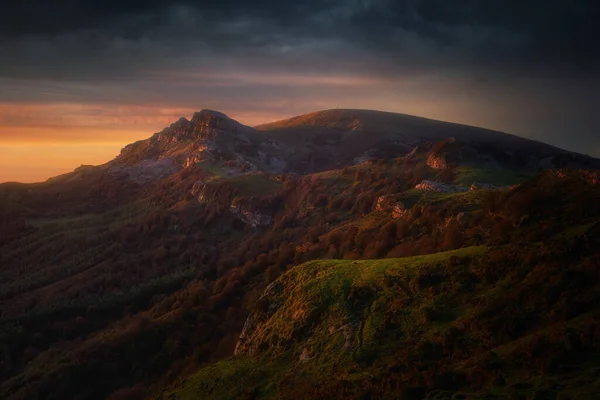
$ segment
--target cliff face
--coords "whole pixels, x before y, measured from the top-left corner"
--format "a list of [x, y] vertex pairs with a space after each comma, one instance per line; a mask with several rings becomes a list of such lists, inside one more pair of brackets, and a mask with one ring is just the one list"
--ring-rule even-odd
[[[212, 182], [205, 182], [199, 180], [194, 183], [191, 192], [192, 196], [196, 197], [198, 202], [207, 206], [224, 209], [228, 209], [231, 214], [246, 224], [255, 228], [271, 226], [274, 221], [274, 213], [277, 208], [266, 190], [263, 196], [244, 195], [244, 192], [239, 190], [230, 182], [219, 182], [219, 180]], [[279, 183], [273, 181], [273, 185], [279, 188]], [[265, 176], [263, 179], [269, 180]]]
[[210, 110], [203, 110], [194, 114], [190, 121], [183, 117], [160, 132], [155, 134], [151, 139], [151, 143], [161, 146], [166, 146], [170, 144], [186, 141], [201, 141], [209, 143], [223, 136], [233, 137], [240, 136], [253, 132], [252, 128], [245, 126], [221, 113]]
[[448, 162], [444, 156], [443, 155], [435, 154], [431, 154], [427, 157], [426, 161], [426, 165], [433, 169], [437, 170], [441, 170], [446, 169], [449, 167]]

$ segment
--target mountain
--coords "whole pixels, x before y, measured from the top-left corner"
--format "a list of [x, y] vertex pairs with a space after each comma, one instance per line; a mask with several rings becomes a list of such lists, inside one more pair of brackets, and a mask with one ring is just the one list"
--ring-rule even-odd
[[203, 110], [123, 149], [117, 158], [101, 166], [85, 166], [38, 184], [2, 184], [0, 192], [0, 397], [8, 399], [275, 398], [595, 398], [600, 391], [597, 384], [600, 281], [597, 247], [600, 239], [600, 160], [504, 133], [399, 114], [362, 110], [327, 110], [255, 127], [245, 126], [216, 111]]
[[[194, 114], [191, 120], [183, 118], [148, 139], [126, 146], [115, 160], [104, 166], [112, 175], [125, 174], [136, 183], [144, 183], [167, 176], [179, 170], [200, 162], [211, 163], [219, 166], [229, 175], [251, 172], [286, 173], [298, 174], [313, 173], [356, 164], [375, 158], [392, 158], [425, 148], [435, 155], [443, 150], [457, 164], [499, 169], [538, 171], [551, 168], [577, 167], [584, 168], [600, 168], [598, 160], [509, 134], [468, 126], [437, 121], [407, 115], [367, 110], [326, 110], [252, 128], [241, 124], [216, 111], [203, 110]], [[458, 144], [432, 149], [432, 145], [451, 138]]]
[[453, 137], [472, 152], [471, 162], [515, 167], [535, 170], [578, 165], [583, 167], [598, 166], [598, 161], [592, 158], [568, 152], [542, 143], [495, 131], [469, 126], [444, 122], [402, 114], [365, 110], [341, 110], [336, 109], [312, 113], [256, 127], [261, 132], [271, 139], [293, 148], [301, 153], [299, 163], [306, 162], [308, 155], [313, 155], [313, 159], [317, 160], [313, 171], [351, 164], [378, 157], [393, 157], [403, 153], [408, 153], [418, 146], [428, 142], [436, 143]]

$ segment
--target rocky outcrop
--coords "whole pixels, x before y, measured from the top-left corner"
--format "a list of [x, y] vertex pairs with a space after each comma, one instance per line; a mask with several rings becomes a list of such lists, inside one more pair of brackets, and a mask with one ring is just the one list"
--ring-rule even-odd
[[176, 143], [188, 138], [189, 134], [188, 134], [190, 123], [187, 119], [182, 117], [176, 122], [172, 124], [158, 133], [154, 134], [150, 140], [150, 143], [153, 145], [163, 146], [163, 147], [173, 143]]
[[377, 200], [376, 207], [376, 211], [387, 212], [391, 214], [392, 218], [399, 218], [405, 216], [409, 212], [401, 202], [396, 201], [388, 196], [380, 196]]
[[211, 158], [207, 152], [211, 149], [206, 145], [196, 145], [194, 151], [194, 152], [189, 154], [185, 156], [183, 163], [182, 163], [185, 168], [192, 166], [208, 158]]
[[248, 349], [246, 345], [251, 335], [258, 325], [253, 315], [251, 313], [247, 318], [245, 322], [244, 326], [236, 344], [234, 351], [234, 355], [240, 355], [244, 353], [249, 353]]
[[392, 218], [396, 219], [400, 218], [404, 218], [410, 216], [411, 212], [410, 210], [405, 208], [399, 204], [396, 204], [393, 209], [392, 212]]
[[[257, 350], [251, 343], [252, 336], [258, 327], [260, 321], [258, 321], [253, 314], [250, 314], [246, 320], [244, 326], [234, 349], [234, 355], [253, 354]], [[281, 306], [281, 302], [274, 299], [278, 299], [282, 292], [283, 287], [279, 281], [275, 281], [268, 285], [259, 301], [261, 301], [267, 305], [262, 316], [262, 320], [270, 318]]]
[[441, 193], [450, 193], [465, 192], [470, 190], [462, 186], [454, 185], [444, 184], [440, 182], [425, 180], [414, 188], [416, 189], [426, 191], [436, 192]]
[[449, 168], [448, 167], [448, 162], [445, 156], [431, 153], [427, 158], [426, 161], [426, 165], [433, 169], [437, 170], [441, 170]]
[[150, 139], [150, 143], [156, 145], [163, 147], [179, 142], [193, 140], [193, 141], [200, 140], [206, 143], [212, 143], [219, 137], [224, 135], [232, 137], [251, 132], [253, 128], [247, 127], [219, 112], [211, 110], [203, 110], [194, 114], [189, 122], [186, 118], [182, 118], [168, 127], [157, 133]]
[[189, 168], [201, 162], [216, 164], [229, 175], [237, 175], [242, 173], [263, 171], [277, 173], [284, 173], [288, 168], [288, 156], [292, 150], [282, 144], [261, 135], [253, 128], [242, 124], [217, 111], [209, 110], [203, 110], [198, 112], [189, 120], [182, 118], [148, 139], [137, 142], [124, 148], [114, 163], [120, 165], [134, 165], [143, 161], [170, 158], [181, 168]]
[[272, 215], [266, 211], [260, 209], [253, 205], [253, 199], [243, 198], [235, 198], [230, 205], [230, 211], [243, 222], [253, 227], [261, 227], [273, 225], [274, 220]]
[[442, 235], [447, 228], [453, 223], [455, 223], [460, 226], [468, 219], [468, 215], [463, 212], [459, 212], [458, 214], [445, 218], [441, 223], [434, 226], [433, 231], [438, 234]]

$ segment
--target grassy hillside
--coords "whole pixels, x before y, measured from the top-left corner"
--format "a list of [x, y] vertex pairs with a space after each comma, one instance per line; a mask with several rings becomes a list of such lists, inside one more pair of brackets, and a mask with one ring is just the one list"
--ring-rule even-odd
[[488, 183], [497, 186], [508, 186], [521, 183], [531, 178], [534, 174], [528, 174], [519, 172], [502, 170], [497, 170], [477, 168], [467, 167], [460, 167], [455, 170], [456, 177], [455, 178], [456, 183], [464, 186], [469, 187], [474, 183]]
[[[559, 243], [550, 246], [526, 247], [504, 246], [490, 249], [480, 246], [425, 256], [396, 259], [357, 261], [326, 260], [310, 262], [294, 268], [268, 287], [252, 313], [242, 334], [236, 356], [204, 368], [156, 397], [163, 399], [274, 399], [278, 398], [345, 399], [389, 398], [394, 399], [593, 399], [600, 395], [597, 377], [600, 365], [600, 355], [597, 341], [600, 337], [600, 316], [593, 305], [600, 295], [597, 277], [598, 255], [590, 248], [563, 264], [562, 272], [548, 261], [550, 257], [565, 257], [569, 251]], [[588, 278], [590, 283], [576, 292], [573, 276], [581, 283]], [[580, 236], [569, 244], [582, 243]], [[595, 232], [594, 243], [600, 238]]]

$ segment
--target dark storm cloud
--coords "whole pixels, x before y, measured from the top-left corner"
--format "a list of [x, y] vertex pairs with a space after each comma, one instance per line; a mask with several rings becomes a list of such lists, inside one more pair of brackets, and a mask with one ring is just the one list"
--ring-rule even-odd
[[[227, 0], [198, 2], [182, 0], [175, 2], [164, 0], [136, 1], [129, 0], [89, 1], [68, 0], [57, 2], [42, 0], [20, 0], [0, 13], [0, 42], [4, 55], [0, 63], [1, 72], [12, 75], [44, 73], [48, 74], [73, 73], [84, 67], [89, 74], [134, 70], [150, 63], [161, 65], [174, 61], [206, 58], [216, 54], [242, 59], [272, 57], [277, 61], [294, 60], [294, 55], [304, 51], [309, 63], [325, 58], [330, 52], [348, 45], [348, 51], [338, 54], [340, 63], [359, 56], [363, 50], [379, 57], [381, 69], [391, 71], [441, 67], [515, 69], [526, 67], [542, 68], [546, 71], [565, 70], [588, 70], [597, 64], [600, 54], [599, 4], [594, 0], [531, 0], [527, 1], [507, 0], [480, 1], [474, 0], [353, 0], [312, 0], [300, 2]], [[330, 48], [312, 48], [313, 44], [328, 42]], [[262, 59], [266, 65], [274, 60]]]

